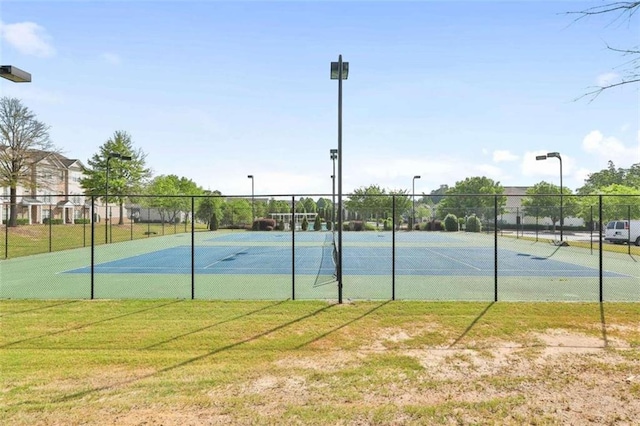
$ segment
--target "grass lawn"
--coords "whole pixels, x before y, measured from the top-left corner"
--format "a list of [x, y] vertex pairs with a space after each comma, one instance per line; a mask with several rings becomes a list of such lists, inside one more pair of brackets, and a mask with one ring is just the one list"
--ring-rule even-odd
[[[83, 247], [91, 246], [91, 224], [78, 225], [26, 225], [15, 227], [0, 226], [0, 258], [4, 258], [6, 250], [8, 259], [18, 257]], [[121, 225], [115, 224], [107, 229], [104, 224], [95, 223], [95, 245], [101, 245], [105, 243], [105, 231], [110, 242], [126, 241], [180, 233], [191, 232], [191, 224], [187, 224], [186, 231], [184, 223], [178, 224], [143, 224], [139, 223], [133, 224], [128, 223]], [[196, 232], [207, 230], [206, 226], [202, 224], [196, 224]]]
[[640, 303], [509, 303], [359, 302], [340, 305], [319, 301], [195, 301], [177, 300], [23, 301], [1, 300], [0, 305], [0, 423], [16, 425], [60, 424], [119, 425], [150, 424], [318, 424], [395, 424], [640, 424]]

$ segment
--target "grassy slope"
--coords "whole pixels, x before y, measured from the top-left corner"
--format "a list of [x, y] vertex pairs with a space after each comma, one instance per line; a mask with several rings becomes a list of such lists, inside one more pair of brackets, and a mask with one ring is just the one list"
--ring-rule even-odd
[[[0, 419], [5, 424], [261, 424], [440, 424], [461, 423], [500, 424], [583, 422], [587, 404], [605, 391], [607, 405], [599, 409], [595, 422], [640, 421], [640, 380], [632, 378], [640, 371], [640, 304], [486, 303], [367, 302], [334, 306], [324, 302], [234, 301], [228, 302], [168, 300], [144, 301], [5, 301], [0, 301], [0, 362], [1, 368]], [[566, 337], [554, 348], [563, 351], [555, 358], [546, 352], [549, 341], [540, 340], [543, 335]]]

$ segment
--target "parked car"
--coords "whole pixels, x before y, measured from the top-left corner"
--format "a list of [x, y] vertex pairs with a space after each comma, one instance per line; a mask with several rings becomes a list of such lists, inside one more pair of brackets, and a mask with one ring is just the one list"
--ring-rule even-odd
[[611, 221], [607, 224], [605, 232], [605, 240], [613, 243], [622, 244], [626, 243], [630, 244], [634, 242], [636, 246], [640, 246], [640, 220], [614, 220], [616, 221]]

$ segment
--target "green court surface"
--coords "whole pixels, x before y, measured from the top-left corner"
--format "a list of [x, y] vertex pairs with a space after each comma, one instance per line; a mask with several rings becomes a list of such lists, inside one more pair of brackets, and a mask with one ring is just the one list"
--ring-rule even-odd
[[[223, 299], [338, 299], [338, 292], [333, 254], [333, 233], [319, 231], [289, 232], [215, 231], [172, 235], [96, 246], [93, 253], [95, 266], [91, 269], [91, 248], [75, 249], [0, 261], [0, 298], [138, 298]], [[494, 300], [497, 291], [497, 300], [526, 301], [598, 301], [600, 297], [599, 251], [575, 247], [559, 247], [549, 243], [498, 236], [498, 250], [494, 248], [494, 234], [427, 232], [369, 232], [343, 232], [343, 297], [348, 299], [463, 300]], [[626, 254], [603, 252], [602, 297], [604, 301], [640, 301], [640, 266], [637, 258]]]

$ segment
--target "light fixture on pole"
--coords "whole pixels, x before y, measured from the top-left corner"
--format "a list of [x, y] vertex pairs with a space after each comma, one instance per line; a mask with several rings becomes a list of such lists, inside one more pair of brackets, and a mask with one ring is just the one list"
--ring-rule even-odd
[[2, 65], [0, 68], [0, 77], [4, 78], [11, 81], [18, 83], [31, 82], [31, 74], [20, 69], [14, 66], [8, 65]]
[[120, 153], [113, 152], [108, 154], [106, 162], [106, 169], [105, 192], [105, 244], [109, 243], [108, 242], [108, 234], [110, 218], [109, 211], [108, 203], [109, 181], [110, 160], [113, 158], [120, 159], [126, 161], [131, 161], [133, 157], [120, 154]]
[[254, 176], [252, 175], [248, 175], [247, 178], [251, 179], [252, 184], [252, 227], [255, 220], [255, 212], [254, 193]]
[[560, 166], [560, 226], [560, 242], [564, 241], [563, 240], [563, 224], [564, 220], [563, 209], [563, 177], [562, 164], [562, 160], [561, 156], [559, 152], [551, 152], [543, 155], [536, 156], [536, 160], [545, 160], [548, 158], [558, 158]]
[[340, 154], [338, 158], [338, 224], [338, 252], [336, 269], [338, 282], [338, 303], [342, 304], [342, 292], [343, 288], [342, 269], [342, 234], [343, 222], [342, 195], [342, 161], [343, 157], [342, 140], [342, 80], [348, 79], [349, 63], [342, 61], [342, 55], [339, 55], [338, 62], [331, 62], [331, 71], [330, 78], [338, 80], [338, 145], [337, 149]]
[[336, 175], [335, 168], [335, 160], [337, 159], [338, 153], [338, 149], [330, 149], [330, 158], [333, 164], [333, 173], [331, 177], [332, 179], [332, 213], [331, 217], [332, 225], [332, 229], [335, 229], [335, 224], [336, 226], [335, 219], [335, 182]]
[[412, 231], [415, 225], [415, 180], [421, 178], [421, 176], [417, 175], [413, 177], [412, 182], [412, 212], [411, 225], [411, 229]]

